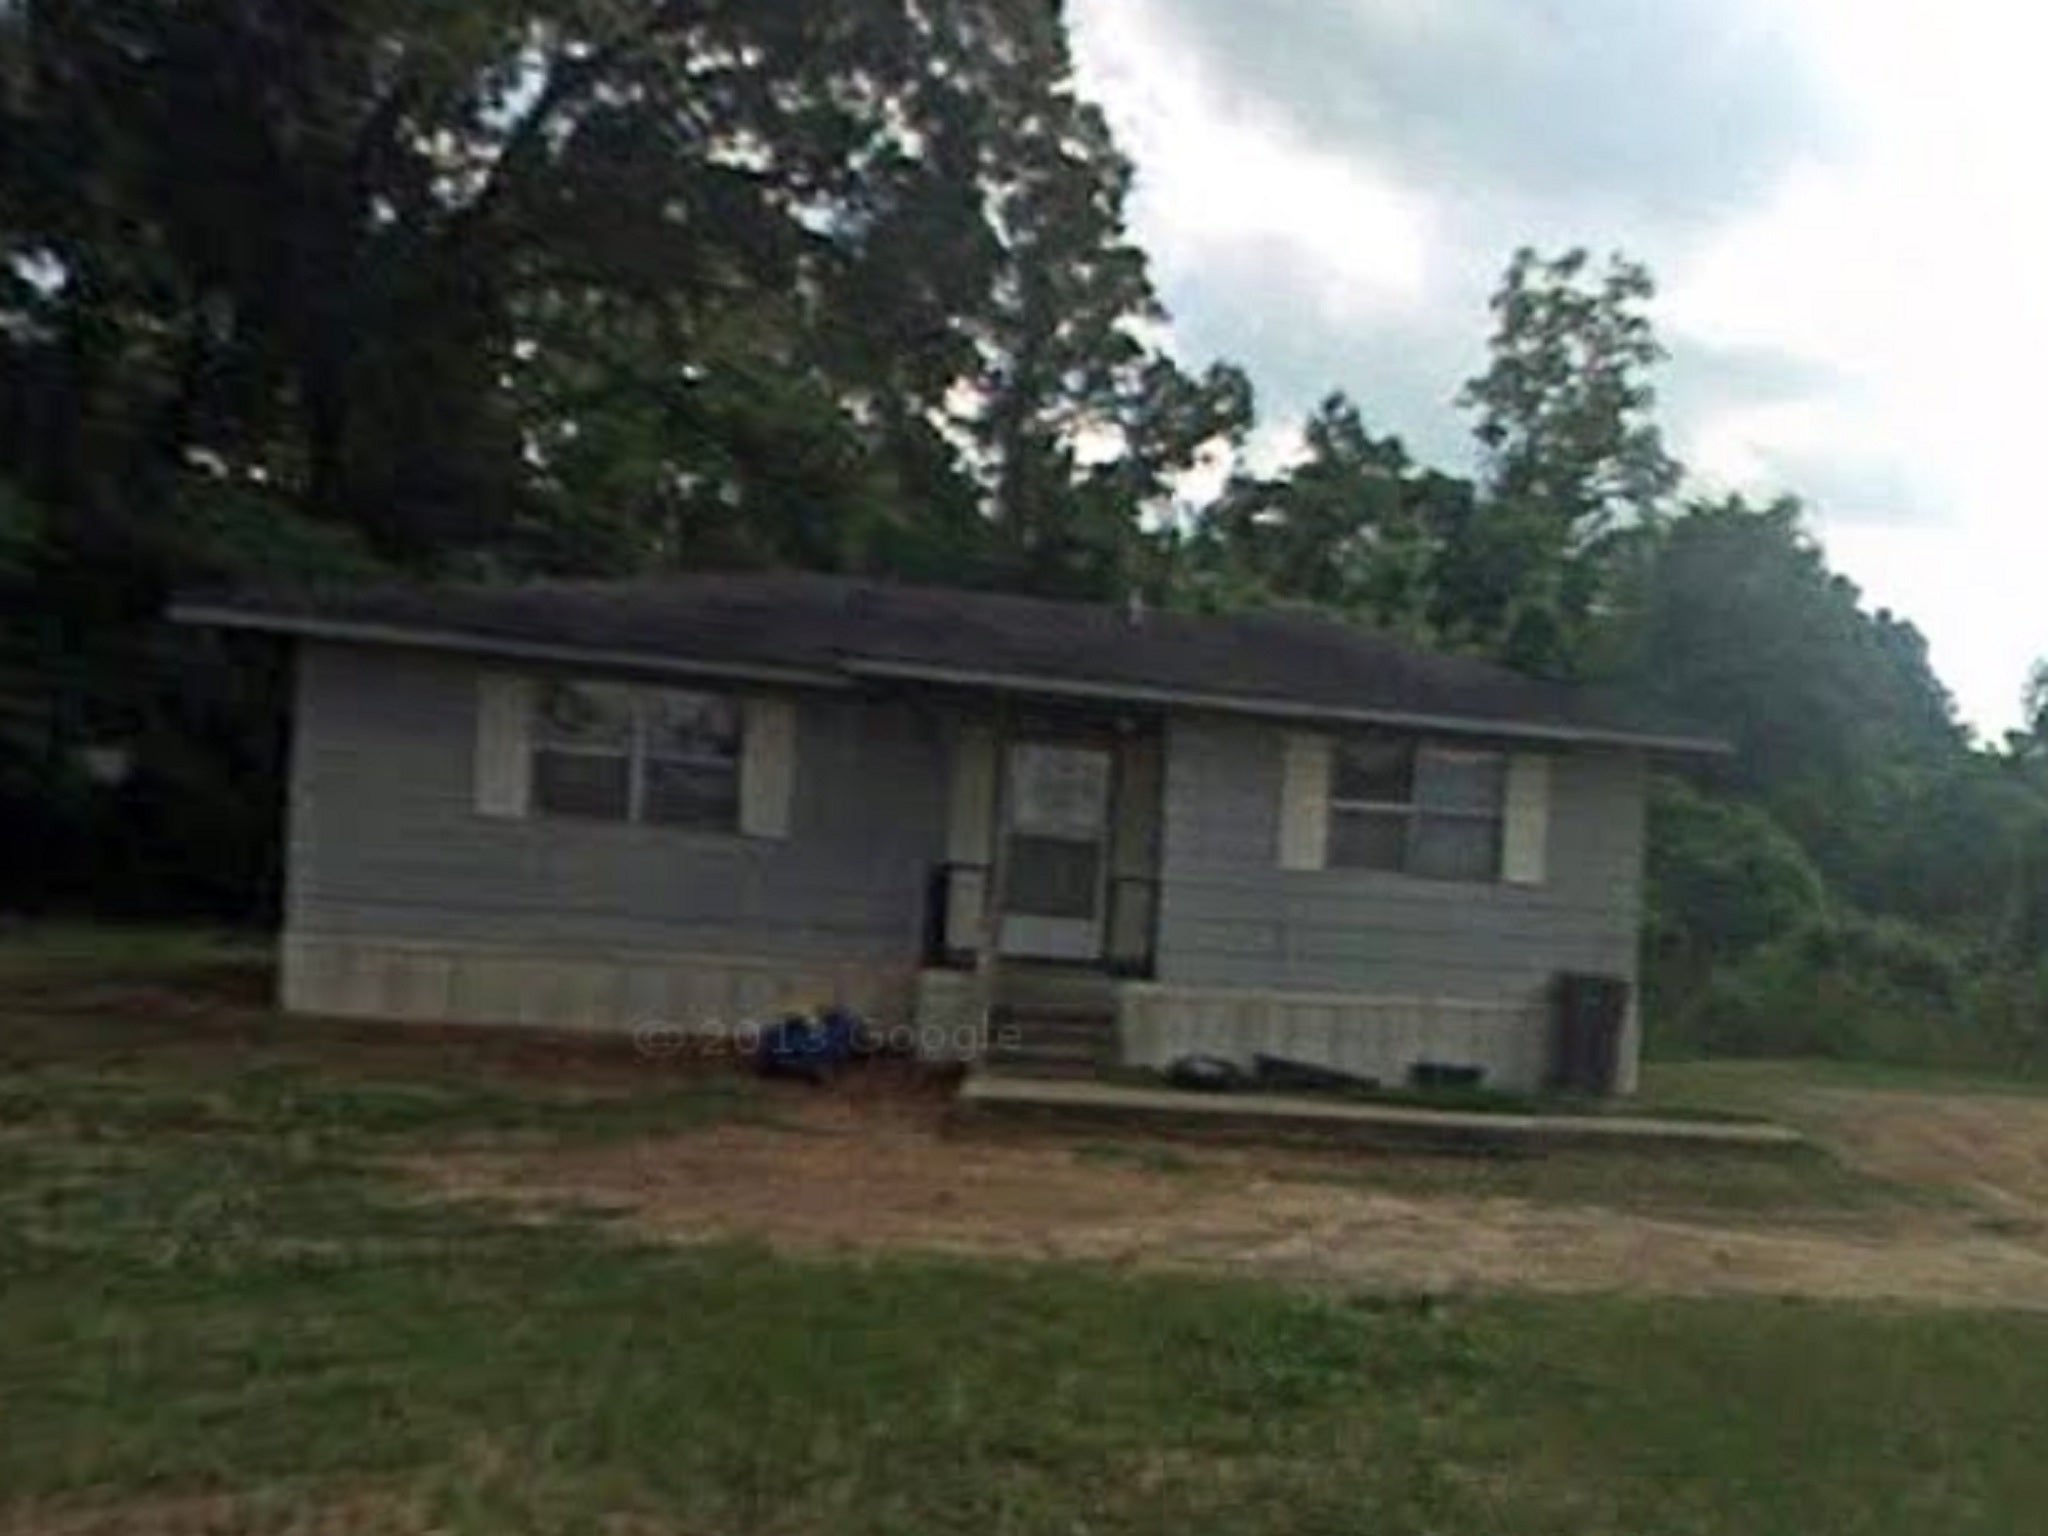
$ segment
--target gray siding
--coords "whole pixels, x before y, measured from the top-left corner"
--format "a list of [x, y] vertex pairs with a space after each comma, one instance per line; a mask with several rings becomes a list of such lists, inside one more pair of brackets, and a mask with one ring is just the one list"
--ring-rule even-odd
[[1277, 728], [1210, 717], [1185, 717], [1169, 726], [1159, 976], [1166, 983], [1525, 1002], [1559, 969], [1582, 969], [1634, 978], [1642, 843], [1643, 766], [1636, 755], [1615, 752], [1557, 755], [1552, 772], [1547, 881], [1539, 887], [1456, 883], [1358, 869], [1284, 870], [1276, 867], [1283, 737]]
[[289, 927], [302, 934], [577, 947], [646, 947], [713, 954], [783, 954], [913, 962], [921, 945], [923, 894], [929, 866], [944, 857], [947, 770], [939, 723], [904, 706], [810, 694], [799, 701], [792, 824], [787, 839], [754, 839], [676, 829], [541, 818], [506, 820], [478, 815], [472, 806], [478, 663], [394, 649], [309, 644], [301, 646], [295, 731], [287, 909]]
[[[774, 840], [545, 818], [507, 821], [472, 809], [478, 662], [397, 649], [310, 644], [300, 648], [286, 914], [296, 935], [562, 950], [608, 949], [914, 964], [920, 949], [928, 870], [946, 856], [950, 734], [939, 708], [814, 693], [799, 699], [791, 835]], [[1547, 883], [1537, 888], [1456, 884], [1358, 870], [1281, 871], [1276, 858], [1282, 732], [1256, 723], [1193, 715], [1169, 723], [1163, 805], [1157, 976], [1163, 984], [1525, 1003], [1561, 968], [1635, 975], [1644, 778], [1640, 758], [1620, 752], [1557, 756], [1553, 773]]]

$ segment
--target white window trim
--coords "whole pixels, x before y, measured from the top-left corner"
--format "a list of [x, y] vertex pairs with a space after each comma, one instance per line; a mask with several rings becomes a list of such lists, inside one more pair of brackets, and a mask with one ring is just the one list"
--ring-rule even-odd
[[475, 812], [486, 817], [524, 819], [531, 813], [533, 684], [526, 676], [486, 672], [478, 677], [476, 725], [474, 737], [472, 803]]
[[1553, 760], [1547, 755], [1517, 752], [1510, 755], [1503, 832], [1503, 882], [1527, 887], [1544, 885], [1548, 877], [1548, 847]]

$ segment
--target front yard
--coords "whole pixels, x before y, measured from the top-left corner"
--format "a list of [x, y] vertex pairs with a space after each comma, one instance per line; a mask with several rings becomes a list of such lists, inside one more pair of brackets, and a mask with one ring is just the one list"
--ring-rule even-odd
[[[62, 976], [0, 962], [0, 1451], [0, 1532], [1168, 1532], [2011, 1532], [2048, 1504], [2048, 1264], [2023, 1171], [2048, 1147], [2042, 1100], [1912, 1091], [1775, 1070], [1669, 1075], [1657, 1094], [1765, 1102], [1841, 1139], [1845, 1160], [1551, 1159], [1515, 1164], [1280, 1154], [1101, 1139], [958, 1140], [934, 1130], [934, 1100], [881, 1077], [820, 1094], [617, 1050], [559, 1051], [514, 1037], [310, 1028], [219, 996], [233, 969], [89, 966]], [[1927, 1148], [1982, 1138], [1996, 1118], [2013, 1178], [1954, 1170]]]

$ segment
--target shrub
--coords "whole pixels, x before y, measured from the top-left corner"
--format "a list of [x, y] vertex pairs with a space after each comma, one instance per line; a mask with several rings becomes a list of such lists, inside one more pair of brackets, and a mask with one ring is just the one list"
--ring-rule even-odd
[[1697, 993], [1674, 1000], [1657, 1038], [1660, 1048], [1669, 1055], [1813, 1056], [1915, 1065], [2000, 1069], [2025, 1068], [2048, 1037], [2048, 970], [2002, 968], [1925, 930], [1894, 920], [1854, 916], [1804, 928], [1713, 970]]
[[1776, 938], [1823, 921], [1829, 908], [1824, 882], [1797, 842], [1758, 806], [1708, 796], [1682, 780], [1666, 777], [1654, 782], [1650, 804], [1647, 920], [1653, 946], [1702, 953], [1724, 963]]

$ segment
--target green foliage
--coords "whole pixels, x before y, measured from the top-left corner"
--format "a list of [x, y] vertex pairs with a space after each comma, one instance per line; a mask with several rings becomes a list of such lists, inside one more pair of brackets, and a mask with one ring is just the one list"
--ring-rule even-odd
[[1979, 949], [1895, 919], [1852, 917], [1793, 930], [1736, 959], [1718, 960], [1694, 989], [1668, 988], [1658, 1000], [1654, 1048], [1665, 1056], [1811, 1057], [2021, 1073], [2038, 1071], [2048, 1030], [2048, 966], [2000, 963]]
[[[861, 0], [839, 7], [618, 6], [607, 0], [489, 0], [457, 7], [325, 3], [28, 4], [0, 7], [0, 815], [36, 852], [0, 901], [98, 900], [142, 877], [168, 899], [205, 863], [168, 811], [189, 798], [194, 838], [222, 840], [211, 899], [259, 911], [274, 893], [276, 690], [262, 662], [164, 637], [160, 614], [171, 591], [196, 584], [349, 582], [380, 574], [628, 573], [677, 567], [795, 565], [1104, 596], [1164, 588], [1174, 477], [1248, 424], [1250, 387], [1234, 368], [1184, 372], [1160, 345], [1160, 306], [1122, 220], [1130, 173], [1097, 109], [1076, 95], [1059, 12], [1002, 0]], [[143, 769], [125, 798], [77, 783], [78, 752], [109, 740], [135, 750]]]
[[1666, 356], [1645, 311], [1656, 290], [1646, 267], [1616, 254], [1596, 278], [1582, 248], [1548, 259], [1527, 248], [1517, 251], [1491, 304], [1495, 320], [1488, 369], [1465, 384], [1459, 402], [1472, 411], [1483, 461], [1482, 498], [1445, 541], [1436, 616], [1440, 630], [1529, 669], [1568, 672], [1581, 668], [1592, 645], [1596, 613], [1633, 545], [1632, 535], [1652, 523], [1680, 478], [1680, 466], [1666, 453], [1653, 414], [1652, 372]]
[[1829, 903], [1823, 880], [1799, 845], [1759, 806], [1703, 793], [1680, 778], [1661, 776], [1652, 784], [1647, 910], [1650, 945], [1737, 959], [1777, 936], [1826, 923]]
[[1548, 517], [1571, 542], [1581, 544], [1605, 532], [1623, 517], [1651, 517], [1678, 482], [1681, 467], [1666, 453], [1652, 414], [1656, 397], [1646, 375], [1667, 356], [1644, 310], [1656, 291], [1647, 267], [1616, 254], [1594, 280], [1587, 251], [1576, 248], [1549, 260], [1527, 247], [1517, 250], [1491, 303], [1496, 323], [1488, 370], [1466, 384], [1460, 401], [1478, 414], [1475, 433], [1487, 456], [1487, 488], [1493, 497]]
[[1664, 356], [1645, 311], [1655, 291], [1645, 268], [1616, 256], [1597, 278], [1582, 250], [1547, 259], [1525, 249], [1516, 254], [1495, 297], [1490, 365], [1459, 397], [1475, 415], [1483, 472], [1478, 484], [1413, 463], [1398, 437], [1375, 437], [1357, 407], [1341, 393], [1327, 397], [1304, 423], [1301, 459], [1274, 475], [1235, 474], [1220, 497], [1194, 519], [1177, 572], [1181, 598], [1197, 608], [1298, 601], [1426, 643], [1477, 652], [1544, 673], [1588, 672], [1612, 644], [1606, 614], [1625, 578], [1638, 571], [1679, 472], [1654, 425], [1652, 374]]
[[[1638, 686], [1724, 734], [1737, 748], [1709, 795], [1667, 785], [1651, 825], [1652, 926], [1645, 944], [1652, 1012], [1668, 1049], [1847, 1056], [2012, 1068], [2031, 1059], [2037, 972], [2047, 954], [2042, 850], [2048, 850], [2048, 794], [2023, 753], [1996, 755], [1969, 746], [1917, 632], [1885, 611], [1866, 611], [1854, 586], [1830, 570], [1789, 497], [1759, 508], [1737, 499], [1691, 505], [1663, 526], [1631, 598], [1625, 667]], [[1785, 852], [1797, 854], [1802, 873], [1793, 879]]]
[[1220, 606], [1248, 606], [1284, 602], [1308, 604], [1426, 644], [1432, 637], [1436, 569], [1443, 530], [1455, 524], [1470, 504], [1469, 485], [1414, 464], [1398, 437], [1374, 438], [1354, 404], [1340, 393], [1323, 401], [1305, 425], [1305, 457], [1283, 473], [1267, 476], [1238, 473], [1203, 515], [1184, 554], [1183, 582]]
[[2022, 693], [2022, 706], [2024, 726], [2023, 741], [2029, 738], [2035, 743], [2048, 741], [2048, 660], [2037, 659], [2030, 668]]
[[1799, 502], [1784, 497], [1762, 508], [1733, 498], [1689, 506], [1663, 529], [1632, 604], [1636, 611], [1635, 666], [1642, 684], [1731, 738], [1738, 781], [1785, 811], [1799, 796], [1837, 796], [1845, 782], [1866, 781], [1885, 764], [1928, 765], [1954, 758], [1963, 744], [1949, 697], [1933, 674], [1919, 633], [1887, 612], [1866, 613], [1855, 586], [1831, 570], [1805, 530]]

